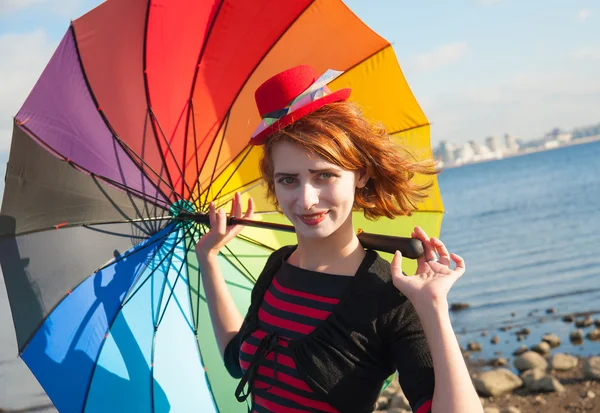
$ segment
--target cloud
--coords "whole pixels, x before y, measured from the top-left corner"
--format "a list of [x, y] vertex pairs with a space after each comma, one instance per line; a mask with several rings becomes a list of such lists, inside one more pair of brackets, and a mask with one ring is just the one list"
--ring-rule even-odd
[[586, 21], [589, 17], [591, 13], [591, 11], [587, 9], [583, 9], [578, 12], [577, 19], [581, 22], [582, 22]]
[[574, 59], [579, 60], [600, 60], [600, 46], [590, 46], [586, 47], [583, 47], [575, 50], [571, 55]]
[[13, 119], [49, 60], [56, 46], [56, 42], [50, 41], [48, 35], [44, 30], [39, 29], [33, 32], [22, 34], [15, 34], [9, 33], [0, 36], [0, 78], [0, 154], [7, 152], [10, 144]]
[[433, 51], [420, 54], [409, 59], [407, 61], [406, 65], [408, 70], [419, 72], [436, 70], [460, 60], [468, 51], [468, 45], [462, 41], [455, 43], [444, 45]]

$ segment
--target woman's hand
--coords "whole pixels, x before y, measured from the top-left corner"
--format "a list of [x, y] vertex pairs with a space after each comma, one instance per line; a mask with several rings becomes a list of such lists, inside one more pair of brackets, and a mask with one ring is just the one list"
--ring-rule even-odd
[[[391, 267], [393, 282], [397, 289], [409, 299], [415, 308], [442, 303], [446, 303], [447, 294], [452, 286], [465, 271], [465, 264], [463, 259], [455, 254], [450, 254], [442, 242], [436, 238], [430, 238], [420, 227], [416, 227], [411, 236], [418, 239], [423, 243], [424, 255], [417, 260], [418, 264], [417, 271], [414, 276], [407, 276], [403, 275], [401, 266], [402, 256], [399, 251], [396, 251]], [[457, 265], [455, 269], [450, 269], [450, 259]]]
[[[232, 239], [236, 237], [243, 229], [244, 225], [235, 225], [227, 226], [227, 220], [228, 218], [224, 210], [220, 207], [216, 212], [214, 202], [211, 202], [209, 206], [209, 214], [210, 230], [202, 236], [196, 245], [196, 250], [197, 254], [202, 254], [206, 255], [218, 253], [222, 247], [228, 243]], [[254, 202], [251, 196], [248, 200], [248, 207], [246, 213], [242, 216], [241, 194], [237, 191], [233, 197], [230, 216], [238, 218], [249, 219], [253, 219], [254, 209]]]

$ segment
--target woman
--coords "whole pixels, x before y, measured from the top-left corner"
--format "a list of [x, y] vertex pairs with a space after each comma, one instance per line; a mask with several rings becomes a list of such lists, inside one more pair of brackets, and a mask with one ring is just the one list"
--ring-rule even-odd
[[[352, 210], [363, 209], [367, 218], [410, 214], [428, 186], [416, 187], [411, 178], [416, 173], [431, 174], [432, 167], [420, 164], [397, 148], [382, 128], [367, 121], [354, 104], [347, 102], [351, 90], [345, 89], [331, 93], [326, 85], [332, 78], [329, 73], [318, 79], [310, 66], [298, 66], [274, 76], [258, 88], [255, 97], [263, 120], [249, 143], [264, 146], [260, 168], [270, 197], [295, 227], [298, 244], [272, 252], [253, 290], [250, 308], [245, 318], [240, 315], [228, 291], [215, 258], [221, 248], [241, 231], [241, 226], [226, 226], [227, 214], [210, 203], [209, 212], [211, 230], [201, 238], [196, 247], [216, 339], [230, 375], [241, 379], [235, 396], [241, 401], [252, 395], [253, 412], [372, 412], [384, 380], [397, 369], [400, 384], [414, 412], [481, 412], [482, 408], [472, 384], [449, 320], [447, 292], [465, 270], [463, 259], [450, 253], [439, 239], [431, 238], [417, 226], [411, 236], [422, 241], [426, 253], [418, 261], [417, 275], [408, 278], [402, 274], [400, 253], [396, 252], [391, 265], [375, 252], [362, 247], [352, 227]], [[250, 198], [244, 216], [238, 192], [233, 199], [231, 215], [251, 219], [255, 206]], [[451, 260], [457, 265], [453, 271], [450, 267]]]

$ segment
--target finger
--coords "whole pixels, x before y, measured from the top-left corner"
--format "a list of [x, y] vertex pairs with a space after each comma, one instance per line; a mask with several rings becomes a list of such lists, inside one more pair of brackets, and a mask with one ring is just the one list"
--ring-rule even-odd
[[442, 241], [437, 238], [432, 237], [431, 236], [430, 241], [432, 245], [436, 250], [439, 255], [439, 262], [445, 265], [449, 265], [450, 263], [450, 256], [448, 251]]
[[248, 201], [248, 205], [244, 218], [251, 219], [252, 219], [254, 213], [255, 207], [254, 202], [252, 197], [249, 197]]
[[436, 251], [434, 247], [431, 243], [430, 239], [422, 228], [417, 226], [414, 230], [417, 239], [421, 240], [424, 248], [424, 252], [423, 256], [418, 259], [418, 263], [425, 262], [437, 259]]
[[403, 278], [402, 263], [402, 255], [400, 251], [396, 251], [394, 255], [393, 259], [391, 263], [391, 271], [393, 275], [394, 275], [398, 278]]
[[466, 268], [465, 263], [463, 258], [456, 254], [452, 253], [450, 256], [456, 265], [456, 268], [453, 270], [459, 275], [457, 276], [461, 276], [465, 272]]
[[226, 234], [227, 220], [227, 216], [225, 211], [223, 208], [219, 208], [217, 212], [217, 229], [219, 234], [224, 235]]
[[232, 211], [235, 217], [239, 217], [238, 218], [242, 216], [241, 196], [239, 192], [236, 192], [235, 196], [234, 197], [234, 203], [232, 207]]
[[209, 222], [210, 228], [216, 228], [216, 218], [215, 207], [214, 202], [210, 202], [209, 207]]

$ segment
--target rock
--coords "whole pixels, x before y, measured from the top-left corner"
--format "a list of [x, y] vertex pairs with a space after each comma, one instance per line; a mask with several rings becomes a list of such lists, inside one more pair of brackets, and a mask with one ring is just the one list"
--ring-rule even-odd
[[520, 355], [515, 358], [514, 363], [515, 367], [520, 371], [524, 371], [537, 368], [542, 369], [546, 369], [548, 364], [546, 360], [539, 354], [532, 351], [528, 351]]
[[551, 346], [549, 347], [554, 348], [560, 346], [561, 341], [559, 336], [555, 334], [547, 334], [542, 337], [542, 341], [546, 342]]
[[498, 396], [511, 391], [521, 386], [523, 383], [521, 379], [509, 370], [504, 368], [500, 368], [484, 372], [477, 375], [473, 378], [473, 382], [476, 389], [479, 393], [485, 396]]
[[492, 344], [498, 344], [498, 343], [500, 340], [498, 336], [495, 336], [490, 340]]
[[484, 409], [484, 413], [500, 413], [500, 410], [498, 408], [494, 407], [487, 407], [485, 408]]
[[516, 356], [520, 355], [528, 351], [529, 350], [527, 346], [523, 345], [521, 346], [513, 352], [513, 355]]
[[531, 350], [544, 356], [549, 354], [551, 350], [550, 346], [547, 342], [543, 341], [539, 343], [532, 346]]
[[581, 395], [582, 398], [587, 399], [592, 399], [596, 397], [595, 393], [593, 391], [590, 390], [583, 392]]
[[517, 315], [517, 313], [515, 312], [511, 312], [511, 317], [516, 317]]
[[572, 343], [579, 343], [583, 341], [583, 337], [584, 335], [582, 330], [580, 329], [578, 329], [571, 332], [569, 337]]
[[581, 328], [587, 327], [592, 325], [593, 323], [592, 317], [588, 316], [586, 318], [577, 320], [575, 322], [576, 327]]
[[506, 326], [500, 327], [500, 331], [501, 331], [505, 332], [511, 330], [512, 328], [511, 324]]
[[528, 336], [531, 332], [532, 331], [528, 328], [524, 328], [522, 329], [517, 331], [516, 334], [519, 335], [523, 335]]
[[482, 337], [485, 337], [489, 334], [488, 333], [487, 331], [483, 331], [481, 334]]
[[495, 367], [500, 367], [505, 366], [507, 365], [507, 361], [506, 359], [501, 357], [496, 357], [498, 358], [491, 359], [487, 364]]
[[594, 322], [595, 326], [600, 328], [600, 317], [598, 318], [596, 318]]
[[587, 339], [591, 340], [592, 341], [600, 341], [600, 328], [597, 328], [591, 331], [586, 335]]
[[482, 347], [480, 343], [476, 342], [469, 342], [467, 347], [469, 351], [481, 351], [482, 349]]
[[587, 379], [600, 380], [600, 356], [596, 356], [588, 358], [584, 364], [583, 372], [584, 370], [584, 377]]
[[566, 322], [570, 322], [569, 323], [574, 321], [574, 316], [572, 315], [565, 315], [562, 319], [562, 321]]
[[408, 410], [410, 411], [411, 409], [410, 405], [407, 399], [404, 395], [405, 394], [397, 394], [391, 398], [389, 403], [388, 410], [389, 412], [389, 409], [397, 408], [401, 409]]
[[470, 308], [470, 305], [466, 303], [452, 303], [450, 307], [450, 311], [458, 311]]
[[556, 313], [556, 309], [554, 308], [549, 308], [547, 309], [546, 310], [546, 314], [552, 314]]
[[565, 371], [570, 370], [576, 367], [578, 363], [578, 358], [571, 355], [559, 353], [553, 355], [550, 361], [550, 368], [553, 370]]
[[516, 407], [512, 406], [508, 406], [500, 411], [500, 413], [521, 413], [521, 410]]
[[533, 404], [537, 406], [545, 405], [547, 403], [544, 397], [543, 397], [539, 395], [534, 398], [534, 402]]
[[525, 372], [521, 375], [521, 377], [526, 388], [534, 392], [542, 391], [547, 392], [563, 392], [566, 390], [559, 381], [554, 377], [548, 374], [542, 369], [533, 369]]

